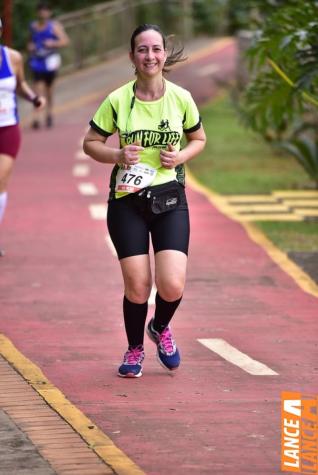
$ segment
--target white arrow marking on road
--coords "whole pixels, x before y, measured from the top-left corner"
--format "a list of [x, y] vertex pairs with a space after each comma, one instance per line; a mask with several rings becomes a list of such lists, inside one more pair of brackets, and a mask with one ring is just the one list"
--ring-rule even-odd
[[78, 188], [79, 192], [83, 195], [89, 196], [93, 196], [98, 194], [98, 190], [94, 183], [87, 182], [83, 182], [78, 184]]
[[89, 211], [91, 215], [92, 218], [96, 220], [104, 220], [106, 219], [107, 209], [107, 205], [103, 204], [91, 204], [93, 205], [89, 205]]
[[84, 165], [75, 165], [73, 168], [73, 176], [78, 177], [83, 177], [89, 175], [90, 171], [90, 167], [89, 166], [85, 164], [86, 165], [82, 164]]
[[222, 339], [197, 339], [200, 343], [219, 355], [226, 360], [235, 365], [239, 367], [250, 374], [255, 375], [278, 375], [278, 373], [274, 371], [262, 363], [249, 357], [249, 356], [243, 353]]

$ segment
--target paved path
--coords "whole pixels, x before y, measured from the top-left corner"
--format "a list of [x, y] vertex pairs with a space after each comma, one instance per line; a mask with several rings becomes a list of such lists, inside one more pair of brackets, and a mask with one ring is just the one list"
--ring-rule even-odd
[[[79, 95], [77, 105], [71, 98], [58, 105], [60, 112], [56, 126], [52, 131], [25, 131], [23, 148], [11, 184], [10, 204], [5, 223], [6, 233], [2, 239], [8, 255], [1, 261], [2, 295], [1, 332], [44, 373], [53, 386], [62, 392], [74, 406], [67, 414], [63, 403], [55, 408], [81, 432], [87, 433], [87, 422], [82, 424], [82, 415], [71, 416], [75, 406], [109, 437], [130, 459], [115, 455], [112, 449], [102, 453], [102, 458], [113, 457], [113, 473], [160, 475], [168, 473], [187, 475], [194, 474], [239, 475], [254, 474], [275, 475], [279, 473], [280, 427], [280, 391], [299, 390], [305, 393], [315, 393], [317, 389], [317, 298], [305, 291], [269, 257], [265, 250], [249, 238], [244, 227], [225, 216], [208, 197], [194, 188], [187, 187], [191, 210], [192, 234], [187, 288], [173, 325], [183, 361], [180, 371], [173, 375], [164, 372], [156, 361], [152, 344], [147, 341], [144, 375], [140, 380], [121, 380], [115, 374], [126, 345], [121, 314], [122, 285], [118, 263], [108, 244], [104, 218], [109, 169], [82, 156], [81, 143], [85, 127], [100, 99], [93, 91], [89, 97]], [[192, 90], [197, 100], [205, 101], [219, 88], [206, 72], [211, 64], [226, 77], [234, 68], [235, 49], [232, 43], [224, 42], [196, 52], [191, 65], [179, 67], [171, 77]], [[24, 366], [7, 350], [6, 357], [24, 372]], [[56, 400], [48, 392], [44, 395], [54, 407]], [[84, 182], [92, 194], [83, 194]], [[31, 382], [37, 390], [36, 378]], [[224, 350], [225, 359], [218, 354]]]

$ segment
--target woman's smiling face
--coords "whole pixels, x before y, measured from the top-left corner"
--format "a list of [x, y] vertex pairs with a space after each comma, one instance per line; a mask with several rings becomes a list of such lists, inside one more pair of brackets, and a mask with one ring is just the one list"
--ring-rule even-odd
[[162, 72], [167, 56], [164, 46], [162, 35], [158, 32], [152, 29], [145, 31], [136, 36], [134, 44], [135, 44], [134, 50], [130, 54], [130, 58], [136, 68], [138, 74], [148, 77], [153, 77]]

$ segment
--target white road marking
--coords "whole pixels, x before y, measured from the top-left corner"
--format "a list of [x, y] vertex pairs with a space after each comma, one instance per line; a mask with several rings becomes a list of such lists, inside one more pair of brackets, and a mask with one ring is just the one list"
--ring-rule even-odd
[[91, 204], [93, 205], [89, 205], [89, 209], [92, 219], [99, 220], [104, 220], [106, 219], [107, 209], [107, 205], [105, 204]]
[[117, 257], [117, 253], [112, 241], [110, 237], [111, 236], [107, 234], [105, 238], [107, 245], [110, 251], [113, 256]]
[[73, 168], [73, 176], [78, 177], [83, 177], [89, 175], [90, 171], [90, 167], [87, 165], [82, 164], [80, 165], [75, 165]]
[[98, 190], [94, 183], [86, 182], [82, 182], [78, 184], [78, 189], [81, 194], [87, 196], [94, 196], [98, 194]]
[[203, 76], [211, 75], [215, 73], [220, 71], [220, 67], [218, 64], [214, 63], [211, 63], [204, 66], [197, 70], [197, 75], [202, 77]]
[[250, 374], [255, 375], [278, 375], [278, 373], [274, 371], [262, 363], [249, 357], [249, 356], [243, 353], [222, 339], [198, 339], [199, 342], [206, 347], [219, 355], [226, 360], [235, 365], [239, 367]]
[[154, 285], [153, 283], [150, 295], [148, 301], [148, 305], [155, 305], [155, 298], [157, 290], [156, 285], [155, 287], [155, 283]]
[[83, 150], [78, 150], [75, 154], [75, 158], [79, 160], [85, 160], [91, 158], [86, 154], [85, 154]]

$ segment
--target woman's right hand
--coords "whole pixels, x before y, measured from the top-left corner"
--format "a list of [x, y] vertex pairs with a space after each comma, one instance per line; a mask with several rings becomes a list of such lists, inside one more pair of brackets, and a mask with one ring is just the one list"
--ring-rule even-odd
[[140, 159], [139, 153], [143, 151], [145, 149], [144, 148], [140, 146], [140, 142], [136, 142], [136, 143], [129, 145], [127, 145], [121, 149], [120, 148], [119, 154], [119, 158], [118, 163], [124, 167], [122, 168], [127, 168], [138, 163]]

